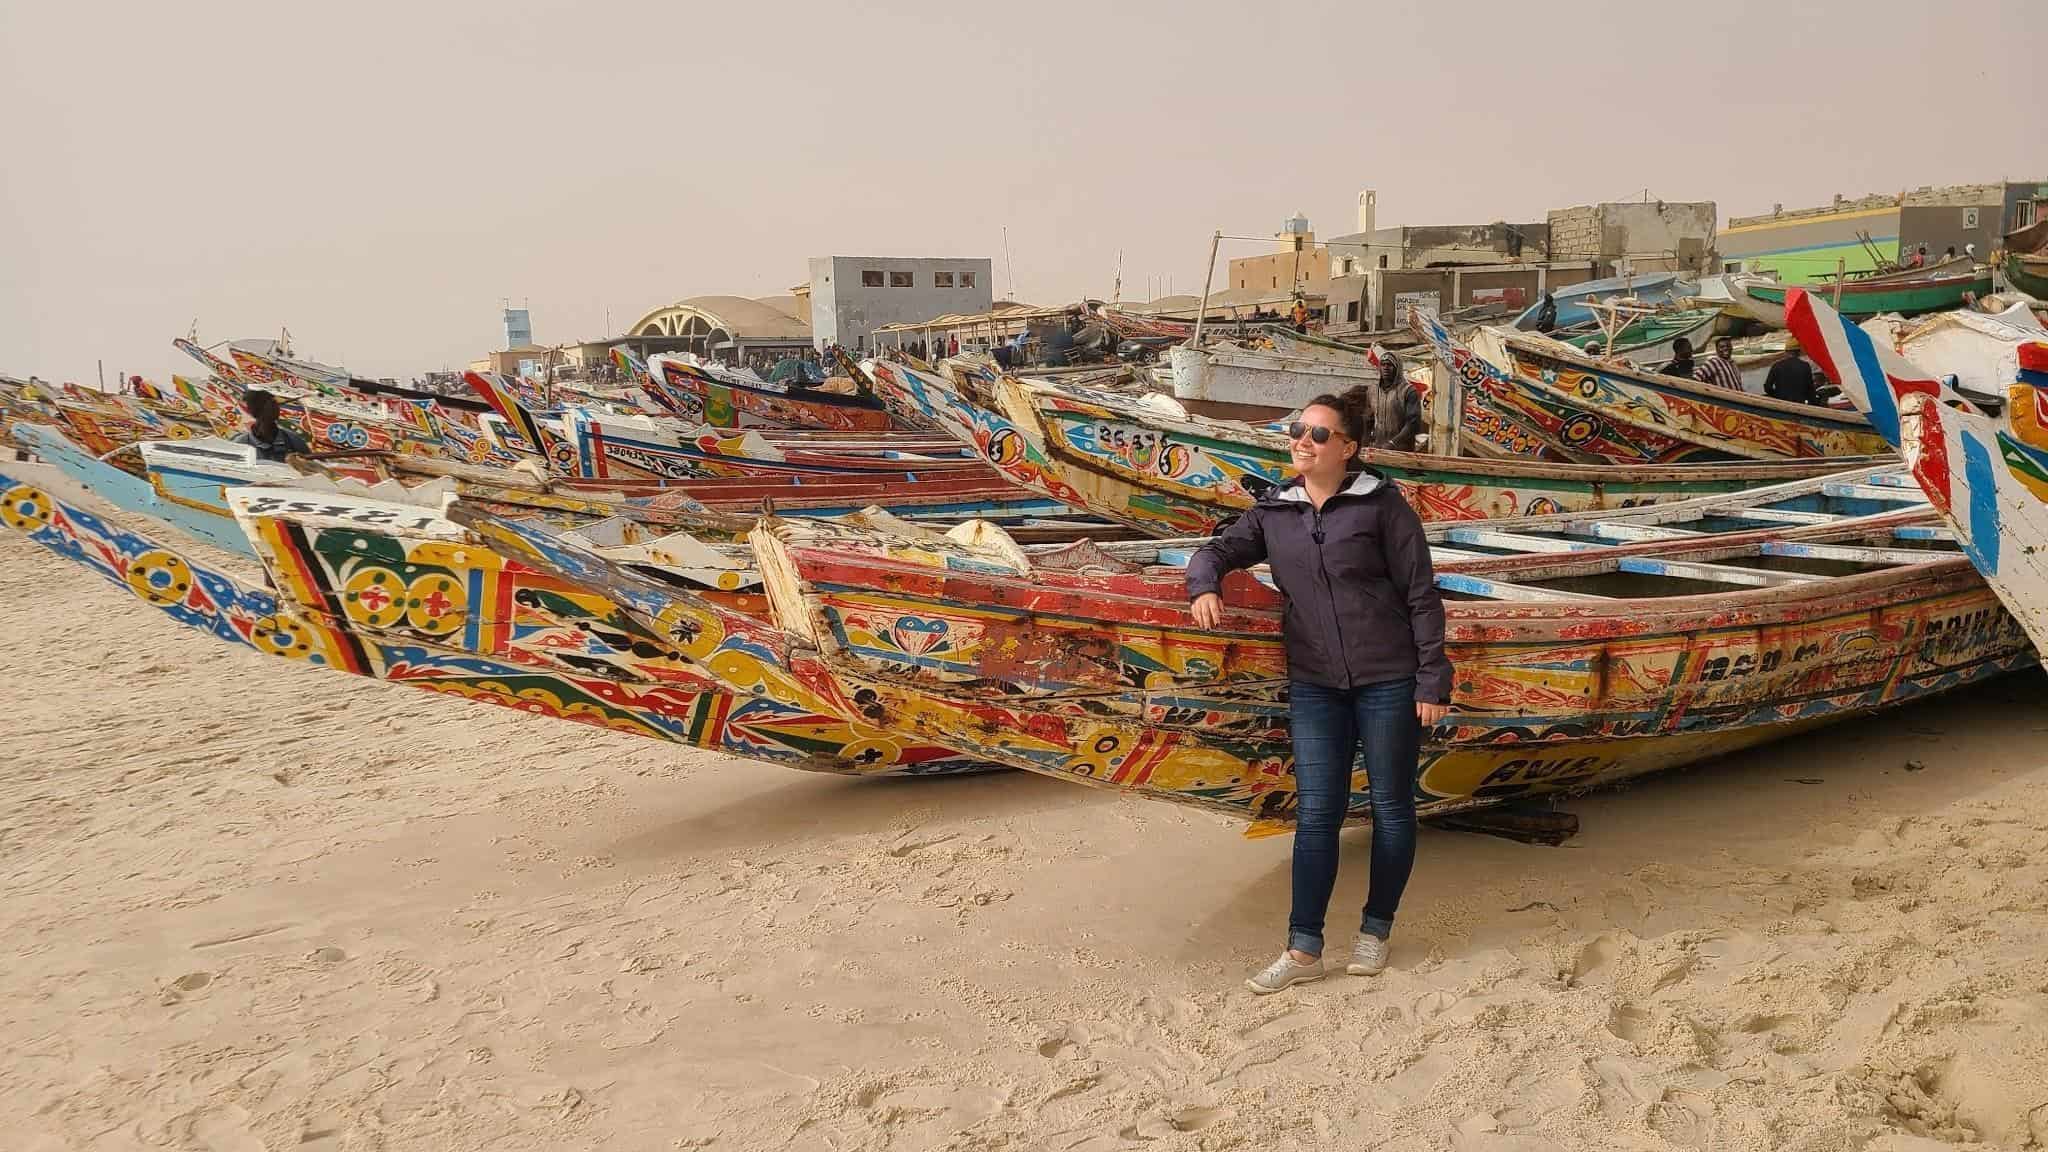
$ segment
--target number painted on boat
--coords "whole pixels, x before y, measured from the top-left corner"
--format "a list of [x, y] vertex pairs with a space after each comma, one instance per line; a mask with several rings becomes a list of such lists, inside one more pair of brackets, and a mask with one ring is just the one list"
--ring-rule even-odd
[[250, 499], [243, 506], [243, 511], [252, 516], [318, 516], [342, 520], [350, 523], [410, 530], [423, 530], [433, 526], [439, 518], [428, 515], [409, 515], [387, 508], [322, 503], [300, 500], [290, 500], [267, 496]]

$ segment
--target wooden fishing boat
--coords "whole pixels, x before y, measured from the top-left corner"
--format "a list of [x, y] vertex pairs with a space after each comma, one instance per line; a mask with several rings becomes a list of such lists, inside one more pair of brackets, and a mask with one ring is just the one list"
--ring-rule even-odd
[[878, 431], [893, 427], [888, 412], [868, 395], [838, 395], [821, 390], [767, 382], [662, 354], [649, 359], [641, 388], [661, 411], [691, 424], [726, 429], [773, 427], [823, 429], [842, 431]]
[[[1426, 735], [1417, 792], [1424, 812], [1442, 812], [1540, 793], [1581, 789], [1703, 759], [2032, 664], [2026, 639], [1903, 476], [1871, 472], [1650, 509], [1433, 529], [1457, 542], [1438, 552], [1455, 680], [1451, 717]], [[1191, 625], [1180, 574], [1097, 558], [1087, 570], [1046, 570], [1006, 549], [912, 539], [858, 518], [848, 521], [767, 521], [751, 537], [776, 620], [866, 721], [1051, 775], [1199, 805], [1271, 826], [1293, 817], [1278, 595], [1247, 573], [1226, 580], [1224, 626], [1212, 633]], [[1370, 804], [1362, 772], [1353, 777], [1352, 808]]]
[[2010, 405], [2016, 415], [2009, 429], [1963, 405], [1946, 406], [1933, 396], [1917, 392], [1898, 397], [1905, 458], [1915, 478], [1955, 533], [1963, 551], [2028, 634], [2038, 652], [2048, 652], [2048, 503], [2048, 411], [2048, 342], [2022, 346], [2020, 370], [2011, 390]]
[[1318, 394], [1339, 393], [1357, 384], [1375, 382], [1380, 374], [1375, 363], [1347, 363], [1335, 358], [1302, 358], [1217, 342], [1198, 348], [1181, 344], [1169, 351], [1174, 396], [1181, 401], [1269, 410], [1274, 416], [1297, 410]]
[[[1556, 323], [1559, 328], [1571, 328], [1594, 322], [1595, 316], [1592, 306], [1606, 300], [1624, 298], [1651, 304], [1662, 303], [1687, 294], [1693, 289], [1692, 283], [1682, 279], [1677, 273], [1661, 272], [1633, 276], [1598, 279], [1557, 288], [1551, 294], [1557, 309]], [[1533, 330], [1542, 305], [1540, 298], [1508, 323], [1518, 329]]]
[[[662, 586], [627, 574], [621, 600], [492, 551], [462, 529], [418, 508], [353, 501], [301, 501], [303, 493], [248, 490], [244, 513], [279, 593], [247, 583], [138, 533], [126, 531], [0, 471], [0, 519], [37, 542], [99, 573], [174, 619], [227, 641], [277, 658], [806, 770], [868, 776], [923, 775], [985, 770], [995, 765], [807, 709], [805, 692], [765, 658], [767, 626], [756, 620], [741, 636], [702, 629], [748, 618], [735, 607], [707, 608], [699, 597], [663, 592], [661, 628], [635, 617], [639, 584]], [[738, 695], [709, 669], [752, 683], [753, 691]], [[758, 606], [758, 598], [726, 594], [729, 605]]]
[[[1552, 340], [1501, 329], [1483, 329], [1474, 336], [1473, 349], [1527, 390], [1569, 400], [1627, 441], [1649, 432], [1688, 445], [1678, 459], [1760, 459], [1866, 455], [1884, 452], [1889, 445], [1858, 413], [1792, 403], [1590, 358]], [[1572, 435], [1563, 435], [1566, 446], [1583, 447]]]
[[[1864, 317], [1890, 312], [1908, 316], [1963, 307], [1966, 295], [1989, 295], [1992, 281], [1989, 267], [1955, 270], [1912, 270], [1920, 275], [1901, 274], [1845, 282], [1841, 285], [1839, 311], [1846, 315]], [[1742, 288], [1749, 297], [1764, 306], [1763, 317], [1768, 318], [1770, 308], [1783, 309], [1788, 292], [1796, 286], [1766, 281], [1747, 281]], [[1834, 294], [1834, 286], [1807, 286], [1811, 290]]]
[[2004, 253], [2001, 266], [2006, 278], [2013, 288], [2039, 301], [2048, 301], [2048, 216], [2003, 236], [2001, 247]]
[[[1168, 414], [1109, 395], [1049, 382], [1004, 378], [993, 391], [999, 418], [1008, 417], [1031, 441], [1044, 446], [1047, 466], [1062, 482], [1057, 490], [1079, 494], [1088, 510], [1156, 535], [1207, 534], [1222, 520], [1251, 505], [1256, 491], [1293, 474], [1285, 435], [1236, 423]], [[1522, 459], [1479, 459], [1369, 450], [1365, 462], [1394, 481], [1424, 521], [1470, 520], [1633, 507], [1755, 487], [1839, 471], [1868, 461], [1789, 461], [1639, 466], [1562, 464]]]
[[1621, 424], [1592, 409], [1574, 393], [1559, 392], [1540, 381], [1523, 380], [1500, 368], [1453, 338], [1437, 317], [1417, 310], [1411, 314], [1411, 324], [1435, 349], [1438, 362], [1445, 365], [1460, 387], [1458, 398], [1459, 442], [1464, 449], [1491, 458], [1532, 459], [1593, 464], [1658, 465], [1727, 460], [1730, 456], [1639, 424]]
[[1675, 356], [1675, 342], [1683, 337], [1697, 350], [1704, 350], [1711, 341], [1721, 315], [1719, 308], [1654, 312], [1640, 316], [1626, 324], [1616, 333], [1611, 348], [1605, 334], [1594, 333], [1561, 341], [1589, 355], [1622, 359], [1645, 365], [1666, 363]]
[[[815, 448], [778, 446], [759, 430], [692, 427], [671, 419], [570, 409], [558, 421], [543, 417], [522, 401], [503, 377], [467, 372], [465, 380], [496, 410], [516, 448], [538, 450], [553, 475], [601, 480], [672, 480], [726, 476], [787, 479], [856, 473], [906, 477], [980, 472], [984, 466], [952, 448], [949, 457], [937, 457], [887, 446]], [[817, 438], [850, 435], [859, 441], [875, 433], [807, 433], [804, 445], [824, 443]]]

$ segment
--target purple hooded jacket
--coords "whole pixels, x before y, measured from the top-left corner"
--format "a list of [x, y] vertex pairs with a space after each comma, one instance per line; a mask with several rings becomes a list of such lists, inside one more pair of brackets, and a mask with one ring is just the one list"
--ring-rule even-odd
[[1317, 511], [1298, 478], [1263, 490], [1255, 503], [1194, 554], [1185, 572], [1189, 598], [1219, 591], [1224, 574], [1265, 561], [1286, 601], [1283, 632], [1290, 678], [1342, 690], [1414, 675], [1417, 702], [1449, 704], [1453, 672], [1444, 650], [1445, 615], [1420, 519], [1385, 476], [1368, 468], [1352, 475], [1348, 483]]

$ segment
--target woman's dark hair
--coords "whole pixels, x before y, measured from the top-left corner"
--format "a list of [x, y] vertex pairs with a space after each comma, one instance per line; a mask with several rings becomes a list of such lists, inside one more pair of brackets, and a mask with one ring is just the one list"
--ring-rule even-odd
[[1340, 420], [1340, 432], [1361, 445], [1368, 441], [1372, 422], [1372, 394], [1370, 385], [1357, 385], [1339, 394], [1324, 393], [1313, 398], [1303, 407], [1321, 406], [1329, 408], [1338, 413]]

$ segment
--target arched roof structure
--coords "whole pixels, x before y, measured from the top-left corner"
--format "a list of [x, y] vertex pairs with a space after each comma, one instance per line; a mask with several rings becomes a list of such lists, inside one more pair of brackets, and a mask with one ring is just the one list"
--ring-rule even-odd
[[627, 331], [627, 336], [680, 337], [702, 341], [706, 347], [716, 348], [730, 344], [810, 342], [811, 328], [808, 319], [797, 316], [794, 296], [769, 297], [757, 300], [733, 296], [712, 295], [687, 298], [652, 310], [634, 322]]

